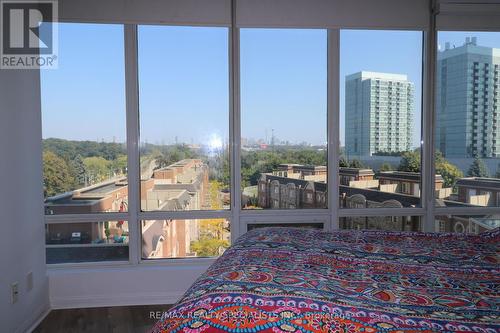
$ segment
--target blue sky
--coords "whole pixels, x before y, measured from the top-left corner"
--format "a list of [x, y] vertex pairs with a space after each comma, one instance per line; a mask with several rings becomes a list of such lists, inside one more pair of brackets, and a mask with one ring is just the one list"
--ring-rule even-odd
[[[228, 28], [205, 28], [140, 26], [139, 31], [139, 74], [141, 141], [152, 143], [194, 142], [203, 143], [216, 137], [226, 141], [228, 137]], [[326, 70], [327, 35], [325, 30], [267, 29], [241, 29], [241, 87], [242, 137], [270, 139], [272, 129], [277, 138], [294, 142], [308, 142], [319, 145], [326, 141]], [[119, 25], [61, 24], [59, 28], [59, 70], [42, 70], [42, 102], [43, 136], [79, 140], [125, 141], [125, 116], [123, 28]], [[345, 76], [361, 70], [406, 74], [415, 85], [414, 146], [420, 141], [422, 46], [422, 33], [412, 31], [377, 31], [343, 30], [341, 34], [341, 90], [340, 140], [344, 143], [344, 128], [343, 100]], [[462, 44], [466, 36], [477, 36], [480, 45], [492, 46], [500, 44], [498, 34], [486, 33], [439, 33], [439, 43], [449, 42], [458, 46]]]

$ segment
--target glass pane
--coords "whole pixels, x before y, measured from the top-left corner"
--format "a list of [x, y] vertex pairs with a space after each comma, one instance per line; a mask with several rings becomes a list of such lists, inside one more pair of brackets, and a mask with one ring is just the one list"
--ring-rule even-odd
[[43, 147], [43, 172], [46, 214], [66, 214], [127, 211], [128, 198], [127, 173], [126, 136], [123, 27], [119, 25], [61, 23], [59, 27], [59, 67], [55, 70], [41, 70], [41, 87]]
[[327, 110], [326, 106], [327, 70], [327, 34], [325, 30], [279, 29], [241, 29], [241, 147], [242, 205], [244, 209], [327, 208], [327, 169], [326, 165], [327, 153]]
[[207, 28], [152, 26], [140, 26], [138, 34], [140, 132], [141, 196], [141, 207], [143, 211], [202, 210], [230, 209], [230, 178], [228, 141], [229, 133], [228, 32], [227, 28]]
[[341, 154], [339, 163], [340, 187], [340, 207], [345, 208], [384, 208], [415, 207], [420, 205], [421, 171], [421, 88], [422, 66], [422, 32], [415, 31], [341, 30], [340, 97], [340, 143]]
[[225, 219], [194, 219], [176, 220], [171, 219], [167, 220], [146, 220], [141, 222], [142, 238], [142, 259], [176, 258], [201, 257], [216, 257], [222, 254], [230, 245], [230, 228], [229, 221]]
[[421, 216], [362, 216], [358, 217], [340, 217], [340, 229], [366, 230], [377, 230], [400, 231], [422, 231], [421, 224]]
[[439, 48], [437, 57], [436, 90], [435, 163], [436, 179], [441, 179], [441, 183], [436, 188], [436, 206], [500, 206], [500, 96], [500, 32], [439, 32], [438, 37]]
[[500, 227], [500, 213], [495, 215], [478, 215], [474, 216], [462, 215], [444, 215], [435, 217], [435, 232], [447, 232], [460, 233], [477, 234], [493, 230]]
[[47, 264], [110, 261], [128, 261], [129, 255], [129, 233], [128, 222], [124, 221], [106, 221], [104, 222], [90, 222], [76, 223], [50, 224], [46, 225], [46, 260]]

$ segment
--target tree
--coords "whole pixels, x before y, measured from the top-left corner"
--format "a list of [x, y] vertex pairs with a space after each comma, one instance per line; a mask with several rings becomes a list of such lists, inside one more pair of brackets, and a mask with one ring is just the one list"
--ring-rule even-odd
[[94, 183], [100, 182], [110, 177], [111, 167], [111, 162], [107, 160], [102, 157], [97, 157], [88, 157], [83, 160], [86, 169], [89, 175], [89, 178], [93, 184]]
[[363, 163], [359, 160], [357, 159], [353, 159], [350, 163], [350, 167], [353, 168], [355, 168], [360, 169], [364, 167]]
[[75, 180], [76, 185], [86, 185], [86, 169], [81, 155], [79, 153], [70, 163], [71, 171]]
[[467, 172], [467, 176], [472, 177], [489, 177], [489, 172], [486, 166], [482, 160], [482, 159], [476, 157]]
[[116, 159], [111, 162], [114, 173], [121, 175], [125, 174], [127, 169], [127, 155], [118, 155]]
[[[436, 174], [443, 176], [444, 186], [447, 187], [454, 187], [455, 183], [457, 179], [463, 177], [463, 173], [461, 172], [459, 168], [452, 164], [444, 158], [441, 152], [437, 151], [435, 154], [435, 158], [434, 161]], [[399, 171], [414, 172], [420, 173], [420, 166], [421, 162], [419, 149], [414, 151], [402, 153], [404, 154], [400, 162], [398, 169]]]
[[211, 257], [220, 255], [221, 250], [229, 247], [229, 242], [225, 240], [218, 239], [206, 237], [202, 237], [200, 240], [191, 242], [191, 251], [196, 252], [197, 256], [202, 257]]
[[380, 166], [379, 171], [392, 171], [393, 169], [393, 168], [389, 163], [385, 162]]
[[44, 193], [45, 197], [52, 196], [69, 191], [74, 187], [74, 179], [71, 174], [70, 169], [65, 160], [54, 153], [50, 151], [45, 151], [43, 154], [43, 171]]
[[444, 183], [444, 187], [454, 187], [457, 179], [463, 177], [463, 173], [459, 168], [452, 164], [444, 158], [440, 151], [435, 152], [435, 168], [436, 174], [442, 175]]
[[419, 150], [414, 150], [416, 151], [408, 151], [403, 153], [398, 168], [399, 171], [412, 172], [420, 172], [420, 154]]
[[342, 156], [339, 160], [339, 167], [349, 167], [349, 164], [347, 160], [343, 157]]

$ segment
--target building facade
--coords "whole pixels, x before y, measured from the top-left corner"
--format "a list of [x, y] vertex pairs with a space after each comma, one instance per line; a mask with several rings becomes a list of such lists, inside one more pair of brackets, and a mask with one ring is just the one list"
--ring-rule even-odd
[[463, 46], [451, 48], [449, 43], [445, 44], [445, 49], [438, 54], [436, 89], [436, 127], [435, 146], [446, 157], [500, 157], [499, 82], [500, 49], [491, 48], [477, 45], [477, 38], [467, 38]]
[[345, 98], [345, 144], [346, 154], [348, 158], [367, 156], [379, 153], [387, 153], [407, 151], [411, 149], [412, 135], [412, 122], [414, 91], [413, 83], [408, 80], [406, 75], [362, 71], [346, 77]]

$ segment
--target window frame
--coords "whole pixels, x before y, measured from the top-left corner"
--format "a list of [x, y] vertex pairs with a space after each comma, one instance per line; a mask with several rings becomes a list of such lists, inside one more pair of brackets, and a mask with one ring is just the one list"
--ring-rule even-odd
[[[134, 265], [194, 265], [212, 263], [216, 258], [190, 258], [141, 260], [141, 246], [140, 223], [144, 220], [225, 218], [230, 221], [232, 242], [247, 231], [247, 224], [282, 223], [323, 223], [324, 230], [338, 230], [340, 217], [393, 216], [421, 216], [423, 231], [436, 232], [435, 217], [445, 215], [471, 215], [500, 214], [500, 207], [435, 207], [434, 146], [434, 130], [435, 72], [437, 56], [437, 32], [436, 21], [438, 12], [429, 6], [427, 14], [430, 22], [424, 26], [403, 27], [385, 26], [367, 28], [381, 30], [417, 30], [423, 32], [422, 115], [422, 128], [421, 179], [421, 206], [413, 208], [393, 208], [389, 210], [376, 208], [339, 208], [339, 169], [338, 162], [340, 154], [339, 144], [340, 86], [340, 29], [367, 29], [362, 26], [337, 26], [332, 23], [313, 27], [327, 30], [327, 105], [328, 209], [299, 209], [243, 210], [241, 206], [241, 150], [240, 67], [240, 27], [236, 21], [237, 17], [236, 4], [242, 0], [227, 0], [228, 6], [218, 6], [230, 12], [230, 22], [171, 22], [159, 21], [156, 14], [150, 21], [143, 11], [139, 20], [124, 18], [120, 23], [115, 19], [102, 16], [93, 20], [88, 17], [79, 18], [73, 10], [84, 5], [79, 0], [73, 4], [64, 1], [60, 23], [103, 23], [124, 24], [124, 36], [127, 158], [128, 168], [129, 204], [128, 212], [60, 215], [45, 215], [45, 224], [95, 222], [106, 220], [124, 220], [129, 222], [129, 261], [49, 264], [51, 268]], [[138, 50], [137, 29], [140, 24], [170, 25], [215, 26], [228, 28], [229, 80], [229, 146], [231, 185], [231, 205], [229, 210], [220, 210], [141, 212], [140, 205], [139, 128]], [[87, 15], [91, 15], [89, 8], [98, 13], [101, 5], [93, 2], [85, 6]], [[475, 30], [498, 31], [500, 27], [486, 26]], [[277, 18], [276, 28], [283, 28], [282, 18]], [[269, 28], [269, 26], [253, 26], [245, 25], [244, 28]], [[448, 29], [455, 31], [459, 18]], [[441, 24], [438, 30], [448, 30]], [[295, 28], [312, 28], [299, 25]], [[208, 0], [203, 7], [210, 7]], [[390, 0], [384, 4], [390, 7]], [[354, 10], [350, 5], [347, 11]]]

